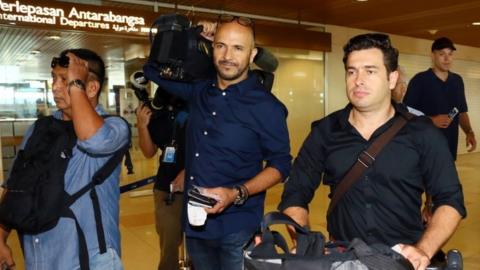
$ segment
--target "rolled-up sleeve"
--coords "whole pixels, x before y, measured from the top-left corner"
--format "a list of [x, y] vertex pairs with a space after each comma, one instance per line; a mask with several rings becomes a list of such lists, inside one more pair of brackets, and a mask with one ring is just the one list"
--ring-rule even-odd
[[466, 217], [466, 209], [464, 205], [464, 198], [462, 188], [454, 162], [449, 151], [447, 142], [445, 138], [438, 129], [432, 126], [431, 128], [426, 131], [422, 141], [420, 142], [424, 147], [423, 152], [427, 158], [423, 158], [421, 164], [423, 172], [423, 177], [425, 182], [427, 194], [431, 195], [434, 206], [434, 210], [443, 205], [448, 205], [456, 209], [462, 217]]
[[129, 129], [125, 121], [118, 117], [109, 117], [104, 119], [104, 124], [99, 128], [95, 134], [86, 140], [81, 141], [80, 139], [76, 145], [82, 150], [90, 154], [97, 155], [105, 155], [112, 154], [123, 146], [128, 143], [130, 134]]
[[262, 151], [267, 167], [271, 167], [277, 169], [281, 174], [283, 180], [287, 179], [291, 168], [291, 162], [292, 158], [290, 154], [290, 144], [287, 123], [286, 124], [287, 109], [280, 103], [275, 103], [269, 108], [271, 109], [262, 116], [263, 122], [261, 135], [262, 147]]
[[321, 181], [321, 177], [324, 166], [322, 150], [321, 146], [319, 142], [320, 138], [315, 126], [313, 127], [311, 132], [305, 140], [293, 165], [290, 176], [284, 185], [284, 189], [278, 209], [282, 211], [287, 208], [295, 206], [304, 208], [308, 210], [308, 206], [314, 196], [315, 192]]

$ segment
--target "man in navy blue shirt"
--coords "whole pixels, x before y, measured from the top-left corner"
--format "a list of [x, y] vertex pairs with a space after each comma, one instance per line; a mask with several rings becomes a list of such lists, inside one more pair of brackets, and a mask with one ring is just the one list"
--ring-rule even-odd
[[217, 73], [216, 79], [201, 81], [189, 84], [165, 80], [159, 77], [154, 63], [149, 63], [144, 67], [145, 75], [168, 91], [189, 102], [190, 115], [187, 130], [186, 173], [185, 190], [190, 190], [193, 185], [203, 187], [206, 192], [216, 197], [217, 203], [210, 209], [204, 208], [208, 215], [204, 226], [191, 226], [192, 220], [188, 218], [184, 225], [187, 238], [187, 249], [196, 270], [209, 269], [243, 269], [242, 249], [257, 228], [263, 215], [265, 194], [266, 189], [278, 183], [288, 175], [291, 161], [288, 132], [286, 121], [287, 111], [284, 105], [262, 86], [257, 77], [249, 72], [249, 66], [256, 54], [254, 39], [253, 21], [244, 17], [222, 16], [217, 23], [203, 23], [204, 37], [213, 37], [213, 58]]
[[[476, 149], [476, 140], [467, 114], [468, 109], [466, 101], [463, 81], [460, 75], [449, 71], [453, 60], [453, 52], [456, 48], [450, 39], [443, 37], [434, 41], [431, 47], [433, 68], [424, 71], [415, 75], [410, 82], [404, 99], [404, 103], [409, 106], [421, 111], [432, 119], [433, 123], [441, 130], [448, 140], [450, 151], [454, 159], [456, 159], [458, 142], [458, 126], [460, 126], [466, 135], [466, 145], [469, 146], [468, 153]], [[449, 114], [455, 111], [459, 115]]]

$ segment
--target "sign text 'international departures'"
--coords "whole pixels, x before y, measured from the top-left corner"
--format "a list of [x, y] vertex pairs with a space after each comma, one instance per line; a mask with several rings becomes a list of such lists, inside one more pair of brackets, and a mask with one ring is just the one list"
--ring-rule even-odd
[[59, 26], [63, 28], [68, 28], [76, 30], [85, 31], [91, 30], [124, 33], [148, 33], [150, 29], [146, 23], [144, 17], [123, 14], [127, 12], [114, 11], [110, 10], [100, 11], [100, 7], [75, 4], [67, 6], [67, 5], [60, 7], [49, 4], [45, 6], [18, 1], [10, 1], [0, 0], [0, 22], [4, 21], [17, 24], [22, 23], [37, 24], [47, 26]]

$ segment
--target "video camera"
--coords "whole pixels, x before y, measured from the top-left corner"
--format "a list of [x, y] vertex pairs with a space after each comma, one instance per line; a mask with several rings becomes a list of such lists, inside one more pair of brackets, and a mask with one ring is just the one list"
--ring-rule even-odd
[[[160, 110], [164, 108], [171, 110], [175, 107], [175, 108], [179, 109], [184, 107], [184, 102], [160, 88], [161, 87], [157, 88], [153, 98], [151, 98], [147, 90], [148, 80], [144, 75], [143, 70], [139, 70], [132, 73], [130, 77], [130, 81], [131, 87], [134, 91], [135, 96], [139, 99], [139, 101], [150, 108], [154, 114], [152, 116], [154, 119], [156, 115], [155, 112]], [[170, 107], [172, 108], [165, 108]]]
[[[149, 62], [154, 64], [160, 76], [165, 79], [188, 82], [198, 79], [205, 79], [214, 78], [216, 73], [213, 61], [213, 54], [212, 43], [201, 35], [203, 28], [202, 26], [193, 26], [186, 16], [175, 14], [166, 14], [157, 18], [153, 24], [150, 33], [151, 50], [150, 51]], [[274, 76], [273, 73], [276, 69], [278, 65], [278, 60], [269, 52], [263, 48], [257, 48], [258, 52], [253, 62], [262, 70], [255, 70], [253, 71], [265, 88], [270, 91], [273, 85]], [[154, 29], [156, 29], [155, 37], [153, 35]]]
[[[178, 81], [190, 81], [197, 79], [213, 78], [216, 74], [212, 60], [212, 49], [211, 42], [200, 35], [203, 29], [203, 26], [193, 26], [186, 16], [175, 14], [166, 14], [159, 17], [154, 21], [150, 33], [151, 48], [150, 53], [149, 60], [157, 64], [159, 74], [163, 78]], [[153, 29], [156, 29], [156, 35], [152, 37]]]

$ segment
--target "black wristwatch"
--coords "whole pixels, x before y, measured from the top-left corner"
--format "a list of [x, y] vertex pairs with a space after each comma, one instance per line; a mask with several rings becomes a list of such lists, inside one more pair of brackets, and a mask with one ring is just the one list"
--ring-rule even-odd
[[83, 81], [79, 79], [77, 79], [70, 81], [68, 84], [68, 88], [69, 90], [71, 86], [74, 86], [84, 91], [86, 90], [86, 86], [84, 81], [83, 83]]
[[238, 195], [236, 197], [234, 201], [234, 205], [240, 206], [243, 205], [248, 198], [249, 194], [247, 188], [243, 185], [237, 185], [233, 187], [238, 191]]

